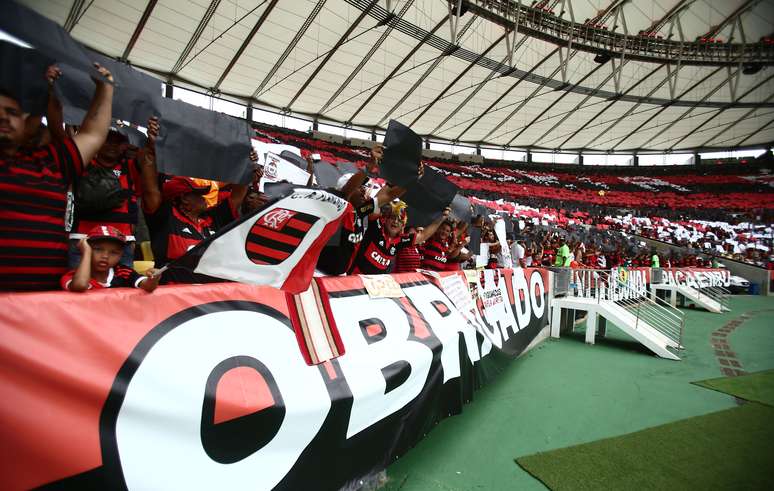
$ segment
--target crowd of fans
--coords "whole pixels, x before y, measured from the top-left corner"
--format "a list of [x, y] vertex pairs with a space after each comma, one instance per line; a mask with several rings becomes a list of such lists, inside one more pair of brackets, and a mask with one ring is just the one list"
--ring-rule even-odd
[[[532, 165], [494, 161], [486, 166], [427, 159], [424, 164], [440, 172], [461, 188], [460, 192], [473, 202], [486, 207], [490, 213], [505, 212], [527, 222], [532, 221], [564, 229], [575, 224], [584, 224], [595, 228], [617, 230], [687, 248], [679, 254], [667, 253], [668, 247], [663, 247], [663, 253], [678, 257], [695, 257], [697, 265], [712, 259], [702, 260], [702, 255], [718, 256], [764, 267], [774, 267], [774, 177], [768, 170], [772, 164], [769, 153], [741, 164], [708, 165], [690, 169], [666, 166], [641, 168], [621, 167], [586, 167], [571, 171], [566, 166], [543, 164]], [[305, 133], [266, 126], [260, 128], [258, 138], [263, 141], [293, 145], [308, 153], [319, 153], [329, 162], [352, 162], [362, 166], [367, 165], [369, 154], [367, 148], [316, 139]]]
[[[262, 169], [254, 152], [254, 179], [250, 185], [221, 183], [181, 176], [162, 175], [156, 170], [155, 143], [164, 122], [152, 117], [148, 122], [145, 143], [139, 148], [130, 144], [125, 132], [111, 123], [112, 77], [107, 69], [97, 66], [102, 79], [96, 79], [93, 102], [80, 127], [63, 125], [62, 108], [50, 89], [46, 121], [25, 114], [15, 93], [0, 91], [0, 289], [7, 291], [62, 289], [79, 292], [97, 288], [136, 287], [151, 293], [159, 283], [199, 283], [213, 280], [183, 269], [160, 269], [235, 219], [260, 209], [269, 199], [261, 190]], [[521, 204], [505, 201], [491, 190], [468, 188], [474, 218], [468, 222], [443, 210], [434, 221], [417, 226], [407, 226], [411, 208], [400, 199], [407, 190], [384, 182], [378, 175], [384, 148], [378, 145], [368, 151], [356, 149], [358, 171], [345, 174], [330, 191], [352, 203], [352, 211], [344, 217], [337, 241], [324, 247], [316, 267], [320, 274], [373, 274], [422, 270], [444, 271], [472, 267], [545, 266], [607, 268], [618, 266], [713, 266], [691, 250], [695, 248], [770, 266], [771, 227], [752, 225], [740, 214], [736, 223], [638, 215], [604, 213], [610, 210], [592, 203], [587, 210], [528, 206], [536, 196]], [[139, 255], [137, 235], [146, 225], [156, 266], [139, 273], [132, 268]], [[683, 255], [651, 249], [627, 234], [637, 234], [687, 247]], [[427, 165], [457, 180], [476, 181], [480, 176], [464, 174], [450, 165], [428, 161], [417, 168], [419, 178]], [[62, 72], [52, 66], [45, 75], [52, 89]], [[311, 177], [315, 164], [309, 148], [301, 148]], [[498, 221], [508, 222], [507, 240], [495, 233]], [[326, 156], [335, 162], [339, 147], [331, 144]], [[516, 183], [520, 177], [504, 172], [502, 182]], [[275, 138], [264, 131], [257, 138]]]

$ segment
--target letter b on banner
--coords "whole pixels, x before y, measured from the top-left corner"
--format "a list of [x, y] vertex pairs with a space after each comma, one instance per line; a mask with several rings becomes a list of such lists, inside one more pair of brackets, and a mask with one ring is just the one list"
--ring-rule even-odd
[[[411, 333], [409, 324], [405, 314], [398, 304], [391, 299], [370, 300], [367, 294], [353, 297], [331, 298], [330, 303], [342, 339], [347, 349], [347, 355], [339, 359], [341, 368], [353, 395], [353, 404], [347, 434], [349, 438], [400, 409], [418, 396], [425, 384], [432, 361], [432, 351], [422, 343], [408, 339]], [[407, 364], [409, 377], [394, 387], [388, 387], [385, 373], [388, 368]], [[386, 330], [376, 342], [369, 342], [360, 322], [367, 318], [372, 325], [374, 319], [379, 319]]]

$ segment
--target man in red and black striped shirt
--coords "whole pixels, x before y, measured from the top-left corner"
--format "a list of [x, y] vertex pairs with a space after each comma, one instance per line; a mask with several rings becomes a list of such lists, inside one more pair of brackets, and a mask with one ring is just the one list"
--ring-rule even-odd
[[[201, 241], [216, 233], [217, 230], [237, 218], [239, 209], [247, 191], [247, 185], [233, 185], [229, 198], [209, 209], [203, 196], [210, 192], [210, 184], [205, 185], [187, 177], [173, 177], [163, 185], [163, 201], [157, 209], [150, 211], [146, 208], [146, 220], [151, 236], [151, 243], [157, 268], [180, 257]], [[214, 280], [207, 277], [193, 273], [185, 269], [172, 268], [164, 272], [162, 283], [200, 283]], [[159, 191], [157, 185], [147, 191], [152, 195], [157, 195]]]
[[97, 65], [103, 79], [97, 80], [94, 97], [77, 136], [39, 148], [23, 149], [25, 121], [29, 115], [23, 113], [18, 98], [8, 92], [0, 91], [0, 290], [6, 291], [58, 289], [60, 277], [67, 271], [67, 237], [65, 229], [65, 217], [68, 189], [75, 177], [83, 172], [84, 163], [92, 159], [105, 140], [110, 123], [113, 88], [113, 78], [109, 71]]
[[402, 233], [407, 219], [406, 206], [403, 202], [392, 203], [389, 214], [369, 224], [349, 274], [382, 274], [391, 272], [396, 254], [400, 248], [415, 246], [420, 244], [435, 232], [437, 228], [448, 216], [451, 210], [447, 207], [439, 218], [420, 232], [412, 234], [406, 234]]
[[445, 271], [447, 267], [449, 248], [449, 238], [451, 234], [453, 226], [449, 221], [444, 221], [438, 228], [435, 234], [425, 244], [423, 250], [423, 255], [421, 265], [422, 268], [434, 271]]

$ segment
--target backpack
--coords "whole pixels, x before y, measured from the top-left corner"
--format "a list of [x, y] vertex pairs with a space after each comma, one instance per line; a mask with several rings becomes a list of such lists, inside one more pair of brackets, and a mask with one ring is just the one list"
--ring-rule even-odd
[[111, 210], [121, 205], [127, 199], [128, 194], [121, 186], [119, 179], [114, 173], [112, 168], [106, 168], [97, 164], [92, 164], [87, 169], [86, 173], [79, 180], [76, 193], [77, 211], [82, 215], [90, 215]]

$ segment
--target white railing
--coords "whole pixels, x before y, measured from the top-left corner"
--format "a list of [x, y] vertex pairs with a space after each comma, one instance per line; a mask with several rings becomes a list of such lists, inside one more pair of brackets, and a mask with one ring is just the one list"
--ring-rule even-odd
[[711, 287], [694, 288], [698, 293], [699, 297], [705, 297], [720, 304], [722, 310], [730, 310], [729, 303], [729, 298], [730, 292], [725, 288], [721, 286], [709, 286]]
[[641, 321], [652, 327], [668, 338], [681, 349], [685, 322], [684, 315], [680, 310], [657, 298], [651, 298], [646, 288], [633, 288], [619, 281], [616, 276], [605, 270], [578, 269], [572, 271], [570, 294], [577, 297], [596, 299], [598, 303], [604, 300], [613, 302], [635, 316], [635, 330]]

